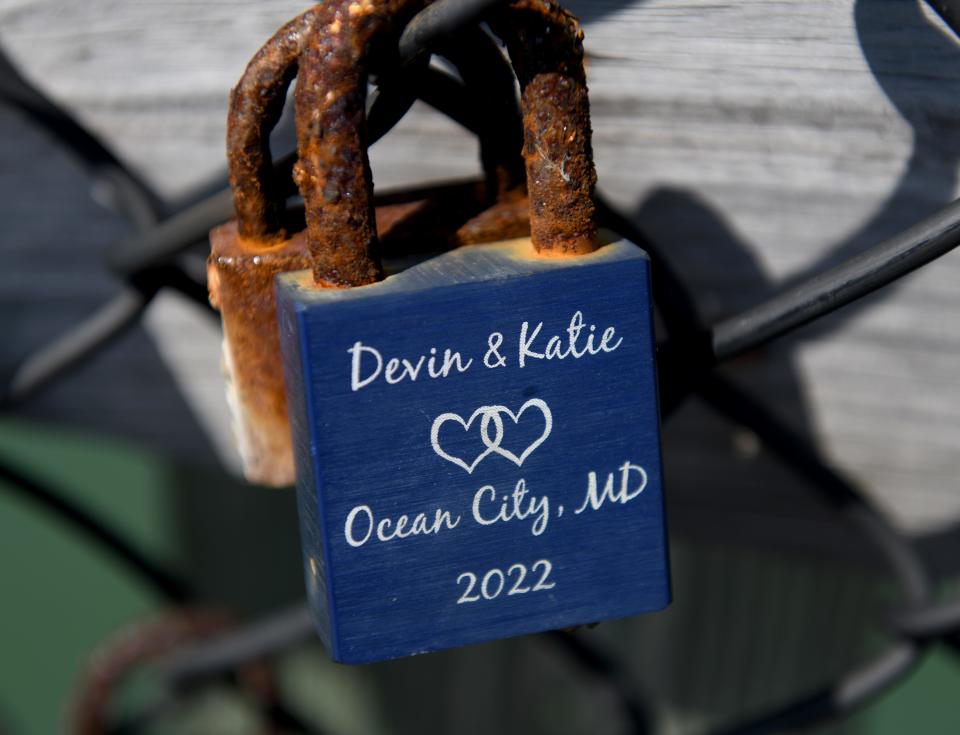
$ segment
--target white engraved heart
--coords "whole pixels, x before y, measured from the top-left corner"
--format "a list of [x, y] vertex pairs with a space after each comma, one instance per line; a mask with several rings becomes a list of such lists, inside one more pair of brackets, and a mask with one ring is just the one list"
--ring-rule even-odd
[[481, 432], [485, 445], [497, 453], [513, 462], [519, 467], [548, 437], [552, 430], [552, 414], [547, 404], [542, 399], [534, 398], [524, 403], [516, 414], [503, 406], [496, 406], [497, 414], [503, 412], [512, 419], [515, 424], [519, 424], [520, 418], [528, 408], [534, 407], [540, 410], [544, 418], [544, 429], [541, 435], [530, 444], [519, 456], [501, 446], [503, 435], [502, 423], [497, 415], [498, 435], [492, 442], [487, 435], [487, 423], [481, 424]]
[[[487, 435], [486, 428], [492, 416], [497, 426], [497, 434], [493, 442], [497, 443], [502, 440], [503, 426], [496, 414], [491, 414], [491, 409], [497, 407], [481, 406], [466, 421], [456, 413], [449, 412], [441, 414], [434, 420], [431, 430], [431, 443], [434, 450], [439, 456], [461, 467], [471, 474], [478, 464], [491, 453], [495, 450], [495, 445], [488, 444], [486, 440]], [[481, 425], [481, 432], [486, 448], [469, 464], [462, 459], [446, 452], [439, 446], [439, 432], [442, 425], [448, 421], [452, 421], [459, 424], [467, 431], [478, 416], [484, 416]]]
[[[516, 413], [502, 405], [482, 406], [474, 411], [467, 421], [456, 413], [448, 412], [437, 416], [431, 427], [431, 444], [438, 456], [465, 469], [470, 475], [478, 464], [492, 453], [496, 453], [520, 466], [548, 437], [552, 430], [552, 414], [548, 406], [542, 399], [529, 399]], [[486, 448], [469, 463], [463, 459], [447, 452], [441, 448], [439, 438], [440, 429], [447, 421], [453, 421], [468, 431], [477, 417], [481, 417], [480, 434]], [[501, 446], [505, 429], [499, 414], [504, 413], [512, 419], [514, 424], [518, 424], [523, 413], [532, 406], [540, 410], [544, 417], [544, 431], [519, 456]], [[492, 439], [489, 434], [489, 426], [492, 421], [495, 426], [495, 435]]]

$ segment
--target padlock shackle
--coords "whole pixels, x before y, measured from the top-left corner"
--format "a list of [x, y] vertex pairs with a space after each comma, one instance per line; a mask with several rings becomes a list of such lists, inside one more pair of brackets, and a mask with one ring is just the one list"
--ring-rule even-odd
[[592, 151], [588, 96], [583, 61], [583, 33], [577, 18], [550, 0], [516, 0], [489, 16], [490, 28], [505, 43], [520, 85], [524, 133], [524, 155], [530, 199], [531, 239], [540, 254], [573, 255], [590, 252], [596, 248], [595, 206], [593, 200], [596, 178]]
[[[316, 6], [286, 23], [263, 46], [248, 64], [243, 75], [231, 92], [227, 128], [228, 169], [239, 233], [245, 239], [271, 245], [287, 236], [282, 226], [287, 186], [272, 169], [270, 135], [282, 113], [287, 91], [298, 70], [299, 58], [311, 28], [319, 21], [321, 6]], [[513, 139], [522, 140], [519, 112], [512, 91], [513, 72], [492, 41], [479, 28], [471, 27], [458, 32], [450, 44], [438, 44], [437, 52], [452, 62], [467, 86], [477, 90], [477, 103], [495, 107], [505, 122], [499, 126], [489, 125], [479, 132], [482, 162], [487, 176], [488, 200], [499, 199], [525, 180], [519, 145], [513, 146]], [[488, 108], [484, 108], [482, 118], [489, 117]]]
[[[228, 163], [240, 236], [269, 244], [287, 237], [281, 226], [284, 198], [273, 176], [269, 137], [283, 110], [287, 88], [296, 76], [298, 160], [294, 176], [306, 203], [307, 230], [317, 283], [335, 286], [364, 285], [382, 277], [372, 205], [372, 180], [367, 153], [365, 117], [366, 85], [371, 44], [389, 37], [395, 41], [404, 24], [430, 0], [384, 0], [380, 2], [335, 0], [310, 9], [284, 25], [255, 55], [231, 95], [228, 123]], [[523, 122], [523, 155], [530, 198], [530, 226], [534, 247], [542, 254], [579, 254], [595, 248], [593, 191], [596, 179], [590, 140], [589, 108], [583, 65], [582, 32], [575, 18], [550, 0], [516, 0], [490, 16], [491, 29], [506, 43], [520, 85]], [[483, 165], [499, 167], [493, 175], [499, 194], [517, 179], [509, 156], [499, 161], [482, 148]], [[501, 140], [511, 139], [507, 130]]]
[[[365, 103], [371, 44], [388, 36], [396, 39], [406, 22], [427, 3], [422, 0], [384, 0], [380, 3], [340, 1], [325, 6], [302, 52], [296, 88], [296, 114], [299, 160], [294, 174], [306, 204], [307, 238], [310, 245], [315, 282], [334, 287], [366, 285], [382, 278], [373, 210], [372, 179], [366, 148]], [[531, 235], [535, 249], [542, 254], [569, 255], [591, 252], [596, 246], [593, 195], [596, 179], [592, 156], [589, 108], [583, 64], [582, 32], [576, 18], [549, 0], [515, 0], [491, 18], [492, 29], [506, 42], [520, 84], [524, 129], [524, 155], [530, 199]]]
[[270, 146], [270, 134], [282, 114], [288, 88], [297, 72], [298, 60], [311, 30], [317, 20], [317, 8], [312, 8], [283, 25], [260, 49], [248, 64], [242, 77], [231, 92], [227, 125], [227, 149], [228, 171], [240, 236], [266, 243], [282, 239], [286, 236], [281, 227], [284, 198], [273, 174]]
[[308, 241], [312, 258], [314, 278], [318, 285], [341, 287], [365, 285], [383, 278], [374, 217], [372, 176], [367, 153], [367, 136], [365, 112], [369, 66], [376, 50], [390, 47], [384, 42], [391, 37], [394, 45], [407, 21], [426, 4], [425, 0], [334, 0], [325, 5], [301, 55], [295, 93], [298, 159], [293, 175], [304, 199]]

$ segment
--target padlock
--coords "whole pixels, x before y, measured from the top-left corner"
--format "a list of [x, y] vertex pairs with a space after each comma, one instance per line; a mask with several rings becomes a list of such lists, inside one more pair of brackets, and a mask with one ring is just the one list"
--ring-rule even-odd
[[[208, 275], [211, 303], [221, 312], [224, 331], [223, 368], [237, 442], [247, 479], [262, 485], [283, 486], [294, 484], [294, 463], [280, 351], [273, 280], [277, 274], [311, 267], [306, 235], [295, 231], [299, 226], [285, 212], [286, 186], [273, 175], [268, 136], [279, 118], [309, 32], [324, 18], [319, 5], [285, 24], [255, 55], [231, 95], [227, 140], [229, 172], [237, 219], [212, 231]], [[527, 198], [510, 165], [490, 156], [489, 145], [481, 138], [488, 178], [487, 186], [463, 187], [427, 192], [376, 208], [377, 232], [394, 247], [441, 248], [488, 241], [528, 231]], [[457, 66], [458, 54], [485, 53], [475, 42], [449, 52], [448, 56]], [[493, 206], [475, 214], [476, 206], [493, 198]]]
[[596, 234], [592, 196], [595, 180], [580, 26], [575, 18], [547, 0], [516, 0], [489, 14], [488, 25], [505, 43], [520, 83], [531, 238], [457, 248], [381, 279], [370, 202], [372, 181], [362, 141], [365, 81], [370, 43], [392, 44], [417, 2], [379, 3], [335, 2], [302, 53], [297, 84], [298, 180], [306, 205], [311, 269], [278, 277], [278, 313], [294, 442], [302, 545], [308, 594], [318, 633], [336, 662], [364, 663], [659, 610], [670, 602], [648, 258], [635, 244]]

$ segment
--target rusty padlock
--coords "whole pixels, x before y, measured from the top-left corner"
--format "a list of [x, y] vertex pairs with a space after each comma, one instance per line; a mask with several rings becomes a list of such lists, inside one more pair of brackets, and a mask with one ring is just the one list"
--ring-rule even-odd
[[505, 42], [520, 84], [531, 237], [449, 250], [382, 279], [373, 214], [371, 176], [362, 136], [367, 70], [375, 44], [394, 44], [405, 22], [423, 1], [331, 2], [303, 50], [296, 90], [298, 149], [297, 180], [305, 201], [311, 268], [276, 279], [280, 333], [294, 441], [301, 535], [308, 593], [318, 633], [337, 662], [363, 663], [537, 631], [565, 628], [663, 608], [670, 597], [661, 483], [659, 432], [648, 258], [637, 246], [596, 234], [592, 196], [595, 180], [580, 27], [575, 18], [547, 0], [516, 0], [488, 13], [488, 26]]
[[[281, 486], [294, 484], [293, 455], [278, 336], [273, 280], [277, 274], [310, 267], [306, 232], [290, 232], [298, 227], [285, 212], [286, 186], [273, 172], [269, 143], [270, 132], [279, 120], [288, 88], [300, 65], [306, 39], [329, 11], [317, 6], [284, 25], [255, 55], [231, 95], [227, 139], [229, 172], [237, 219], [212, 231], [208, 275], [211, 303], [221, 311], [224, 330], [223, 365], [236, 436], [247, 479], [260, 485]], [[441, 189], [385, 204], [376, 209], [376, 227], [382, 238], [395, 249], [452, 247], [520, 235], [528, 231], [527, 204], [522, 178], [517, 181], [517, 166], [483, 154], [489, 182], [484, 186]], [[467, 83], [483, 81], [459, 55], [490, 56], [481, 39], [472, 37], [449, 49], [447, 55], [460, 70]], [[338, 281], [340, 285], [360, 285], [380, 272], [371, 260], [363, 267], [351, 269]], [[478, 204], [488, 203], [491, 186], [497, 189], [490, 207], [475, 214]], [[343, 117], [339, 126], [354, 124]], [[335, 182], [325, 197], [331, 198]], [[456, 220], [465, 211], [465, 222]]]

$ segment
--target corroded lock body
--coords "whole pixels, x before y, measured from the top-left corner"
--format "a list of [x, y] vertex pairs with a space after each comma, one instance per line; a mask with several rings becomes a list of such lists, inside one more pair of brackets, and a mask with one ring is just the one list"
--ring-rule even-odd
[[[302, 54], [297, 87], [299, 155], [298, 180], [306, 202], [311, 268], [278, 277], [278, 313], [293, 431], [302, 540], [308, 591], [319, 633], [335, 661], [362, 663], [656, 610], [670, 601], [663, 503], [648, 258], [635, 245], [596, 236], [592, 192], [595, 183], [580, 27], [572, 16], [545, 0], [518, 0], [489, 15], [489, 26], [506, 44], [521, 87], [526, 171], [530, 198], [530, 238], [458, 248], [381, 279], [370, 201], [371, 181], [361, 137], [367, 52], [373, 37], [396, 38], [405, 19], [424, 3], [398, 1], [378, 4], [333, 3]], [[343, 84], [330, 84], [330, 68], [351, 70]], [[336, 126], [343, 118], [359, 121], [347, 132]], [[357, 139], [330, 141], [331, 129]]]
[[311, 10], [286, 24], [254, 57], [231, 95], [227, 142], [229, 171], [237, 220], [212, 231], [208, 276], [211, 303], [221, 312], [224, 330], [223, 367], [238, 446], [247, 478], [261, 484], [279, 486], [293, 483], [291, 438], [288, 427], [286, 399], [271, 345], [277, 344], [275, 301], [273, 297], [273, 279], [278, 273], [310, 266], [304, 237], [289, 238], [280, 221], [284, 203], [272, 175], [269, 134], [279, 118], [294, 66], [316, 16]]
[[[268, 137], [281, 114], [289, 85], [295, 76], [310, 33], [324, 22], [324, 12], [319, 5], [282, 26], [254, 57], [231, 94], [227, 141], [229, 172], [237, 219], [212, 231], [208, 275], [211, 303], [221, 312], [224, 330], [223, 367], [237, 442], [248, 481], [271, 486], [293, 485], [295, 478], [291, 435], [277, 327], [274, 279], [279, 274], [312, 267], [307, 232], [284, 210], [290, 182], [280, 181], [273, 171]], [[488, 185], [427, 192], [376, 207], [375, 223], [380, 239], [402, 249], [413, 239], [419, 249], [442, 249], [528, 233], [527, 200], [512, 168], [492, 158], [487, 163]], [[346, 252], [340, 262], [367, 265], [339, 271], [333, 280], [340, 286], [361, 285], [379, 276], [379, 269], [364, 253]], [[328, 182], [323, 201], [335, 210], [334, 191], [350, 182]], [[456, 67], [459, 56], [485, 50], [469, 44], [448, 55]], [[342, 115], [336, 122], [341, 129], [355, 123]], [[473, 215], [478, 202], [485, 204], [492, 199], [493, 206]], [[451, 223], [450, 213], [467, 214]], [[359, 142], [347, 140], [344, 145], [355, 146]], [[327, 74], [334, 83], [338, 75]]]

